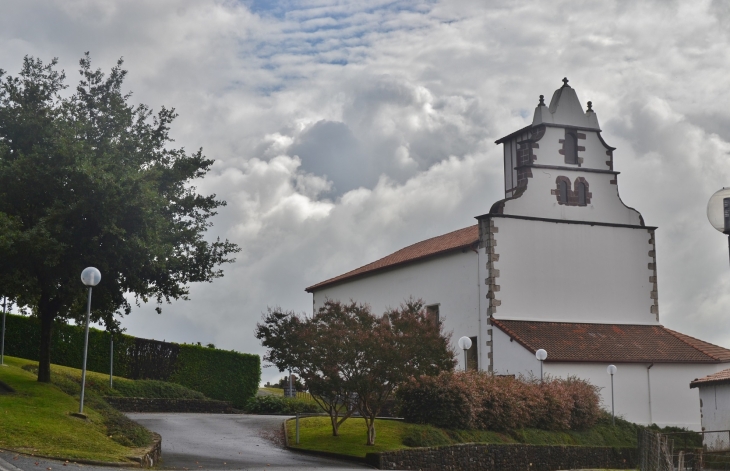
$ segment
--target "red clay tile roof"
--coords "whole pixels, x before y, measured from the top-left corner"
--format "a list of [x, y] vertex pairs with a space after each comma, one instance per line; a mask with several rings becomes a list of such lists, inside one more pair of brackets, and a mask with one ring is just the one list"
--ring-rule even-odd
[[381, 259], [336, 277], [329, 279], [306, 288], [307, 293], [315, 290], [359, 276], [368, 275], [380, 270], [426, 258], [459, 249], [467, 248], [476, 243], [479, 237], [478, 225], [475, 225], [419, 242], [399, 250]]
[[721, 363], [730, 361], [730, 350], [710, 344], [656, 325], [597, 324], [525, 321], [491, 319], [494, 325], [533, 353], [538, 349], [543, 348], [549, 353], [546, 361], [567, 362], [615, 362], [626, 363], [640, 362]]
[[730, 350], [718, 346], [675, 331], [668, 329], [664, 329], [666, 330], [680, 339], [710, 356], [717, 358], [722, 361], [730, 361]]
[[702, 385], [711, 384], [715, 384], [730, 383], [730, 369], [726, 369], [721, 371], [704, 377], [699, 379], [696, 379], [690, 383], [690, 388], [694, 388], [698, 387]]

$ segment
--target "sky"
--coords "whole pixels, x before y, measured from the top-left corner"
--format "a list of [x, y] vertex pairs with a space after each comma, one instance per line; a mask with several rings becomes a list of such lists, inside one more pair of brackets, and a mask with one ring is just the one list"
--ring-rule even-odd
[[[243, 249], [221, 279], [191, 286], [191, 299], [162, 306], [162, 315], [155, 314], [154, 305], [140, 306], [121, 322], [130, 335], [169, 341], [213, 343], [220, 348], [264, 354], [252, 331], [268, 306], [311, 313], [312, 299], [304, 288], [375, 260], [409, 244], [474, 224], [503, 193], [501, 150], [493, 141], [531, 123], [540, 93], [549, 98], [567, 76], [583, 104], [592, 100], [607, 143], [617, 148], [613, 156], [622, 200], [642, 213], [647, 225], [656, 226], [660, 322], [670, 328], [730, 348], [730, 270], [727, 240], [707, 222], [706, 205], [711, 194], [730, 183], [730, 3], [721, 1], [407, 1], [285, 0], [281, 1], [137, 0], [4, 0], [0, 5], [0, 68], [16, 75], [26, 54], [47, 61], [57, 57], [72, 86], [77, 80], [78, 60], [89, 50], [93, 66], [108, 71], [121, 56], [129, 73], [125, 85], [133, 103], [173, 107], [180, 113], [171, 130], [176, 146], [202, 151], [216, 162], [206, 177], [194, 183], [200, 193], [215, 194], [228, 203], [213, 220], [207, 238], [225, 237]], [[263, 382], [283, 376], [273, 368], [263, 368]]]

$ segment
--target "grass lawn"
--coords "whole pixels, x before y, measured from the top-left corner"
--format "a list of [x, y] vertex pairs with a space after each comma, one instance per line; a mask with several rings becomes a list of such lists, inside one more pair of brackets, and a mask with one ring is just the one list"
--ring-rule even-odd
[[53, 384], [38, 383], [36, 374], [23, 370], [22, 366], [35, 362], [5, 356], [5, 363], [9, 366], [0, 367], [0, 380], [15, 390], [15, 394], [0, 394], [0, 447], [20, 452], [60, 458], [94, 460], [118, 462], [127, 462], [126, 456], [137, 454], [138, 449], [121, 445], [107, 434], [107, 426], [105, 417], [85, 404], [84, 412], [89, 416], [87, 421], [70, 416], [70, 412], [78, 412], [79, 400], [67, 394]]
[[284, 391], [282, 388], [264, 387], [263, 388], [259, 388], [259, 389], [267, 392], [273, 395], [282, 396], [284, 395]]
[[381, 420], [376, 420], [376, 446], [366, 446], [366, 428], [363, 418], [350, 418], [341, 425], [339, 431], [340, 436], [333, 438], [329, 417], [309, 417], [300, 419], [300, 446], [295, 445], [295, 419], [290, 419], [287, 424], [288, 437], [290, 446], [311, 450], [322, 451], [360, 457], [364, 457], [366, 453], [392, 450], [407, 447], [401, 443], [405, 431], [419, 425], [406, 424], [401, 421]]
[[360, 457], [364, 457], [366, 453], [386, 451], [418, 446], [437, 446], [461, 443], [515, 443], [538, 444], [631, 447], [635, 447], [637, 426], [626, 421], [618, 420], [616, 427], [611, 426], [610, 419], [603, 419], [592, 429], [585, 431], [554, 432], [534, 429], [525, 429], [508, 434], [489, 431], [468, 430], [446, 430], [426, 425], [410, 424], [402, 421], [384, 420], [376, 420], [376, 446], [366, 446], [366, 428], [363, 418], [351, 418], [344, 422], [339, 430], [340, 437], [332, 437], [330, 421], [328, 417], [309, 417], [300, 419], [300, 445], [295, 445], [295, 424], [294, 419], [289, 420], [287, 425], [288, 437], [290, 446], [311, 450], [322, 451]]

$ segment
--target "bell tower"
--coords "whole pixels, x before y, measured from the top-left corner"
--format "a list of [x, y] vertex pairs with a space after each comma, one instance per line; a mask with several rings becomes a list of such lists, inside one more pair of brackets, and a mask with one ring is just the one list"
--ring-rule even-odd
[[490, 212], [495, 213], [559, 219], [602, 222], [620, 224], [643, 225], [643, 220], [639, 212], [624, 205], [618, 194], [617, 179], [618, 173], [613, 168], [613, 149], [602, 138], [597, 116], [590, 101], [585, 112], [574, 89], [568, 85], [568, 79], [564, 77], [563, 86], [555, 91], [549, 105], [545, 104], [542, 94], [535, 110], [532, 124], [498, 140], [497, 144], [503, 144], [505, 180], [505, 199], [496, 203]]
[[504, 150], [505, 198], [493, 204], [489, 213], [478, 217], [481, 254], [480, 278], [485, 280], [480, 298], [486, 302], [485, 314], [487, 318], [547, 322], [633, 324], [658, 324], [659, 318], [654, 227], [647, 227], [639, 212], [625, 205], [619, 197], [612, 147], [603, 140], [597, 116], [590, 101], [584, 111], [575, 91], [565, 78], [548, 105], [541, 95], [531, 124], [496, 141]]

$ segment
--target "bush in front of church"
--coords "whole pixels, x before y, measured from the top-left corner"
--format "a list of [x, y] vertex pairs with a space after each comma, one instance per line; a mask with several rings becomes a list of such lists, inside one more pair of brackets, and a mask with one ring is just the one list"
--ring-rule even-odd
[[474, 427], [475, 410], [473, 410], [474, 404], [470, 397], [471, 392], [470, 383], [454, 381], [450, 374], [441, 374], [437, 376], [423, 376], [418, 379], [412, 378], [405, 384], [399, 387], [396, 396], [398, 415], [413, 423], [429, 424], [442, 428], [469, 429]]
[[596, 423], [601, 413], [597, 388], [586, 381], [576, 378], [561, 379], [549, 378], [542, 382], [532, 379], [498, 376], [482, 372], [445, 372], [436, 377], [426, 377], [414, 378], [399, 388], [397, 397], [400, 415], [408, 422], [428, 424], [443, 428], [506, 431], [528, 428], [535, 428], [547, 430], [577, 430], [589, 428]]

